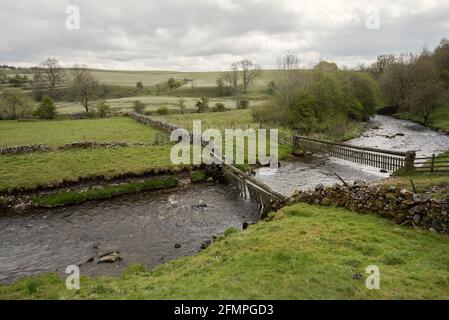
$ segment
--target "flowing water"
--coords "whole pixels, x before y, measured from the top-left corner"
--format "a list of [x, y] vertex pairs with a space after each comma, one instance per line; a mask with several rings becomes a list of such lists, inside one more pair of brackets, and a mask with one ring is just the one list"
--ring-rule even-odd
[[[275, 175], [263, 176], [259, 170], [256, 176], [277, 191], [285, 195], [290, 195], [296, 190], [311, 190], [318, 184], [329, 186], [341, 182], [335, 174], [336, 173], [350, 184], [355, 180], [363, 180], [367, 182], [375, 182], [389, 177], [390, 173], [382, 173], [379, 169], [349, 162], [341, 159], [331, 158], [308, 157], [296, 162], [283, 162]], [[410, 121], [400, 120], [386, 116], [377, 116], [372, 119], [374, 128], [365, 132], [361, 137], [346, 142], [353, 145], [399, 151], [416, 151], [417, 157], [426, 157], [443, 152], [449, 149], [449, 136], [435, 131]]]
[[[202, 184], [190, 186], [184, 190], [161, 194], [137, 194], [106, 201], [93, 202], [71, 207], [37, 211], [26, 215], [0, 216], [0, 282], [8, 282], [23, 276], [55, 271], [63, 274], [68, 265], [82, 264], [81, 273], [93, 276], [102, 275], [118, 275], [126, 265], [133, 263], [143, 263], [149, 268], [179, 257], [193, 255], [199, 251], [203, 242], [211, 239], [213, 235], [219, 235], [230, 227], [242, 228], [243, 222], [255, 222], [258, 218], [257, 208], [251, 203], [241, 201], [232, 189], [221, 185]], [[85, 263], [92, 257], [96, 258], [102, 254], [119, 250], [123, 261], [112, 264]], [[178, 243], [181, 247], [175, 248]]]
[[[55, 271], [63, 274], [68, 265], [81, 264], [81, 273], [92, 276], [103, 275], [118, 275], [126, 265], [137, 262], [143, 263], [149, 268], [179, 257], [193, 255], [199, 251], [202, 243], [232, 227], [241, 228], [243, 222], [255, 222], [259, 215], [255, 206], [238, 198], [237, 194], [228, 187], [208, 184], [202, 184], [162, 194], [140, 194], [120, 197], [113, 200], [86, 203], [78, 206], [37, 211], [19, 215], [0, 215], [0, 282], [6, 283], [23, 276]], [[279, 192], [289, 196], [296, 189], [312, 189], [318, 184], [330, 185], [340, 183], [334, 172], [349, 182], [360, 179], [371, 182], [386, 178], [388, 174], [382, 173], [377, 169], [363, 166], [338, 159], [310, 157], [297, 162], [284, 162], [275, 176], [257, 176], [263, 181]], [[369, 130], [361, 137], [347, 143], [356, 145], [404, 151], [416, 149], [418, 157], [427, 156], [449, 149], [449, 136], [431, 130], [411, 122], [398, 120], [383, 116], [379, 116], [374, 119], [379, 128]], [[123, 261], [112, 264], [101, 264], [86, 261], [112, 251], [120, 251]]]

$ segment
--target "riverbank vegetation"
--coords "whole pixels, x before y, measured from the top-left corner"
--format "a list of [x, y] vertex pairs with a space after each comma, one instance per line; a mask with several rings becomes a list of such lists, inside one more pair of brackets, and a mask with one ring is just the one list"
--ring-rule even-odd
[[293, 129], [305, 135], [318, 135], [322, 137], [332, 137], [332, 140], [344, 140], [350, 127], [360, 126], [360, 122], [366, 120], [375, 113], [376, 109], [380, 104], [378, 84], [368, 75], [360, 72], [339, 70], [336, 64], [322, 61], [312, 69], [304, 69], [300, 67], [299, 57], [293, 54], [287, 54], [280, 61], [278, 79], [271, 84], [271, 93], [273, 97], [270, 102], [261, 108], [254, 109], [253, 114], [255, 121], [269, 123], [274, 122]]
[[[271, 215], [271, 222], [262, 221], [243, 232], [231, 229], [205, 250], [194, 257], [187, 257], [167, 263], [151, 271], [146, 271], [143, 266], [133, 265], [119, 278], [104, 278], [94, 279], [82, 277], [80, 291], [66, 290], [63, 279], [54, 274], [25, 278], [9, 286], [0, 286], [0, 299], [445, 299], [449, 299], [447, 260], [449, 254], [446, 236], [395, 225], [388, 221], [371, 215], [358, 215], [346, 210], [320, 207], [302, 204], [297, 204], [285, 208]], [[380, 273], [380, 290], [368, 290], [364, 283], [368, 275], [364, 270], [371, 265], [379, 266]]]
[[383, 55], [378, 57], [377, 61], [369, 66], [361, 66], [361, 70], [369, 73], [379, 82], [384, 103], [392, 107], [391, 109], [398, 117], [413, 120], [449, 132], [449, 39], [442, 39], [439, 45], [433, 50], [424, 49], [420, 52], [416, 53], [411, 52], [398, 55]]
[[135, 182], [88, 189], [82, 191], [60, 192], [34, 197], [32, 199], [32, 203], [40, 207], [54, 207], [68, 205], [79, 204], [87, 201], [109, 199], [121, 195], [154, 190], [166, 189], [178, 186], [179, 180], [175, 177], [170, 177], [166, 178], [154, 178], [141, 182]]

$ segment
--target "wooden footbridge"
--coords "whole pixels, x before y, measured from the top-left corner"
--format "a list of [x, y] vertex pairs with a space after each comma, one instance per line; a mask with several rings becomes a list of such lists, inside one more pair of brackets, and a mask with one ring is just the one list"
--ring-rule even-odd
[[[281, 194], [276, 192], [266, 185], [254, 177], [240, 170], [234, 166], [228, 163], [220, 156], [221, 163], [220, 167], [225, 178], [239, 193], [242, 198], [256, 203], [262, 216], [265, 215], [275, 208], [279, 208], [286, 202], [286, 197]], [[157, 120], [151, 118], [147, 116], [135, 113], [129, 113], [128, 115], [139, 122], [160, 130], [168, 134], [177, 129], [184, 129], [179, 127]], [[191, 142], [195, 139], [190, 132], [190, 140]], [[215, 154], [211, 155], [215, 157], [220, 157]]]
[[414, 151], [404, 152], [372, 148], [355, 146], [347, 144], [318, 140], [296, 135], [294, 137], [294, 146], [295, 150], [299, 149], [303, 151], [308, 151], [314, 153], [337, 158], [360, 164], [374, 167], [393, 172], [403, 168], [407, 170], [413, 170], [416, 155]]

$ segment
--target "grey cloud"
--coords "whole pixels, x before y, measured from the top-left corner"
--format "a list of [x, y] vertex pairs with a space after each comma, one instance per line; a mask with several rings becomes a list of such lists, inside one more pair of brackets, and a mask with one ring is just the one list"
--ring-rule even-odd
[[[327, 0], [301, 2], [304, 6], [295, 11], [296, 2], [292, 0], [273, 1], [257, 0], [236, 1], [228, 0], [167, 0], [163, 1], [151, 0], [101, 0], [97, 1], [87, 0], [60, 1], [46, 0], [37, 1], [29, 0], [3, 0], [0, 15], [2, 30], [0, 37], [0, 63], [33, 65], [49, 56], [57, 57], [67, 64], [75, 62], [85, 62], [95, 66], [126, 68], [138, 67], [182, 70], [205, 69], [222, 69], [235, 59], [247, 56], [267, 67], [276, 65], [276, 58], [287, 50], [295, 51], [310, 60], [322, 57], [344, 64], [356, 64], [358, 60], [367, 61], [382, 53], [421, 49], [424, 44], [433, 45], [443, 36], [448, 36], [449, 6], [442, 0], [434, 7], [394, 17], [394, 3], [414, 7], [414, 2], [395, 1], [383, 2], [381, 10], [381, 30], [366, 30], [365, 24], [366, 12], [361, 8], [371, 2], [361, 0], [354, 5], [347, 1], [340, 1], [335, 23], [329, 20], [332, 11]], [[81, 12], [81, 31], [70, 31], [65, 28], [65, 7], [69, 4], [79, 5]], [[339, 15], [349, 14], [353, 19], [339, 19]]]

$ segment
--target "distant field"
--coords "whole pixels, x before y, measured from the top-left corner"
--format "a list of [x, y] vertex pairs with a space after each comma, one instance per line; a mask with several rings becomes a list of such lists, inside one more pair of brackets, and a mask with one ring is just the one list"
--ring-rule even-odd
[[[92, 74], [102, 82], [110, 84], [126, 86], [135, 86], [138, 81], [140, 81], [146, 86], [151, 86], [161, 82], [166, 81], [170, 78], [192, 80], [197, 87], [207, 87], [216, 86], [216, 81], [218, 77], [222, 76], [224, 72], [187, 72], [165, 71], [124, 71], [102, 70], [94, 70]], [[274, 80], [278, 71], [274, 70], [265, 70], [262, 74], [256, 81], [254, 85], [255, 88], [267, 85], [271, 80]], [[190, 82], [187, 86], [191, 86]]]
[[157, 131], [147, 126], [142, 125], [129, 118], [121, 117], [113, 118], [89, 120], [75, 120], [23, 122], [13, 121], [0, 121], [0, 146], [4, 147], [8, 146], [30, 144], [43, 144], [53, 146], [59, 146], [70, 142], [87, 140], [100, 142], [105, 141], [145, 142], [148, 143], [152, 142]]
[[[138, 100], [145, 104], [146, 111], [155, 111], [161, 107], [166, 107], [173, 110], [179, 110], [179, 104], [180, 98], [171, 96], [141, 96], [137, 97], [132, 97], [106, 100], [107, 104], [116, 112], [131, 111], [134, 101]], [[60, 114], [71, 114], [85, 111], [84, 109], [79, 103], [73, 102], [63, 102], [55, 104]], [[219, 102], [224, 104], [226, 108], [231, 109], [236, 108], [236, 100], [232, 98], [225, 98], [221, 99], [211, 99], [208, 106], [213, 107]], [[189, 97], [184, 98], [186, 108], [192, 110], [196, 109], [195, 105], [199, 98]], [[262, 101], [251, 101], [251, 105], [254, 106], [260, 105]]]
[[0, 192], [11, 188], [31, 188], [45, 184], [56, 184], [65, 181], [76, 181], [81, 177], [100, 176], [113, 177], [119, 174], [132, 173], [141, 173], [148, 170], [169, 169], [174, 169], [179, 167], [172, 164], [170, 160], [170, 155], [171, 145], [164, 146], [132, 147], [126, 147], [111, 149], [90, 149], [62, 151], [45, 153], [35, 153], [20, 155], [10, 155], [0, 157]]

